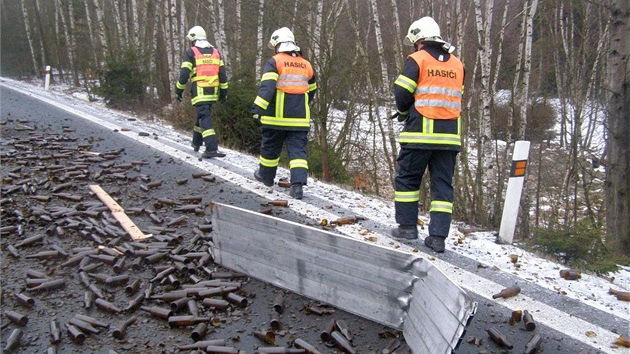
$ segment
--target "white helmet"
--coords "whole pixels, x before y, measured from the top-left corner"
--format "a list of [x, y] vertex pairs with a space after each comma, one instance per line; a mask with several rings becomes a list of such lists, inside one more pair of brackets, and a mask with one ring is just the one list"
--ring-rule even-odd
[[189, 41], [193, 41], [201, 39], [206, 39], [206, 33], [204, 29], [200, 26], [193, 26], [189, 31], [187, 36], [186, 37]]
[[409, 28], [407, 36], [404, 38], [403, 42], [405, 45], [412, 46], [419, 40], [434, 41], [432, 42], [447, 43], [442, 40], [439, 26], [433, 18], [429, 17], [424, 17], [414, 22], [413, 22]]
[[290, 42], [295, 43], [294, 35], [290, 29], [286, 27], [283, 27], [273, 32], [271, 36], [268, 46], [270, 49], [275, 49], [277, 45], [281, 43]]

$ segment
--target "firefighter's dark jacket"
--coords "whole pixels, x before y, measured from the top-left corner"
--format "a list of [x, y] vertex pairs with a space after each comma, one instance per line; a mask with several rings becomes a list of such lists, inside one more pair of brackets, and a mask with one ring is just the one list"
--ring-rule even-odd
[[[461, 95], [463, 88], [455, 90], [436, 87], [429, 87], [430, 97], [436, 95], [440, 98], [449, 97], [459, 97], [459, 103], [446, 102], [457, 107], [455, 117], [425, 117], [419, 111], [424, 102], [433, 100], [421, 100], [421, 93], [423, 88], [418, 85], [421, 76], [419, 64], [413, 57], [431, 61], [430, 65], [438, 65], [450, 62], [454, 68], [461, 67], [457, 72], [462, 75], [455, 80], [463, 86], [464, 67], [455, 56], [444, 51], [440, 45], [427, 44], [419, 51], [427, 51], [423, 53], [417, 52], [407, 57], [403, 70], [394, 84], [395, 99], [398, 112], [402, 114], [408, 114], [404, 128], [400, 135], [401, 148], [453, 150], [461, 151], [461, 126], [459, 114], [461, 110]], [[441, 57], [442, 61], [437, 60]]]
[[270, 129], [308, 131], [310, 127], [310, 111], [309, 104], [313, 99], [317, 89], [316, 80], [311, 64], [297, 53], [278, 53], [268, 60], [263, 69], [259, 91], [252, 108], [252, 113], [259, 115], [262, 127]]
[[[216, 87], [198, 87], [198, 86], [194, 79], [196, 75], [195, 59], [195, 55], [192, 48], [188, 48], [185, 53], [181, 65], [179, 78], [176, 84], [176, 89], [180, 90], [184, 90], [189, 78], [191, 79], [191, 102], [194, 106], [199, 103], [210, 103], [227, 97], [228, 87], [228, 79], [223, 60], [219, 54], [220, 60], [218, 75], [219, 77], [219, 85]], [[212, 55], [217, 49], [213, 47], [206, 48], [197, 48], [203, 55]]]

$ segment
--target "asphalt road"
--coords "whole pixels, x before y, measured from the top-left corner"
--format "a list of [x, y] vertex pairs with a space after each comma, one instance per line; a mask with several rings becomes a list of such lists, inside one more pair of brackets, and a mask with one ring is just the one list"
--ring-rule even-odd
[[[84, 299], [89, 290], [81, 280], [77, 265], [63, 266], [66, 257], [35, 259], [26, 256], [57, 246], [68, 253], [79, 247], [96, 248], [99, 240], [106, 247], [116, 238], [111, 235], [89, 236], [67, 226], [72, 220], [80, 223], [86, 214], [76, 213], [61, 217], [56, 212], [100, 202], [89, 191], [88, 184], [99, 184], [126, 210], [144, 210], [133, 218], [140, 229], [158, 231], [161, 240], [180, 239], [172, 245], [184, 245], [191, 253], [203, 249], [211, 239], [211, 232], [199, 231], [209, 223], [209, 201], [215, 201], [257, 211], [269, 200], [219, 176], [193, 177], [204, 170], [148, 146], [142, 139], [159, 140], [159, 134], [135, 139], [140, 134], [103, 126], [0, 85], [1, 127], [2, 227], [20, 224], [20, 229], [2, 233], [2, 347], [16, 327], [24, 332], [16, 353], [41, 353], [54, 346], [58, 353], [107, 353], [111, 351], [137, 353], [177, 353], [177, 347], [194, 342], [190, 338], [192, 327], [170, 327], [165, 320], [155, 318], [140, 310], [112, 313], [94, 305], [88, 309], [84, 307]], [[395, 338], [402, 339], [401, 333], [336, 309], [321, 306], [330, 313], [317, 315], [304, 309], [318, 303], [253, 279], [237, 277], [228, 280], [241, 283], [234, 293], [247, 299], [247, 306], [230, 305], [227, 310], [212, 309], [197, 301], [200, 316], [212, 317], [213, 330], [204, 339], [224, 339], [227, 345], [252, 353], [259, 346], [271, 346], [252, 335], [256, 331], [273, 331], [276, 335], [275, 346], [290, 346], [297, 337], [314, 345], [323, 353], [334, 353], [340, 350], [321, 341], [320, 333], [330, 319], [346, 321], [354, 334], [353, 344], [358, 353], [380, 352]], [[507, 324], [513, 310], [471, 291], [471, 295], [478, 303], [478, 310], [468, 326], [456, 353], [494, 353], [523, 352], [526, 344], [535, 333], [543, 337], [538, 353], [597, 353], [602, 351], [540, 323], [533, 332], [525, 330], [523, 323]], [[522, 291], [537, 295], [537, 300], [617, 333], [626, 332], [628, 323], [534, 285], [524, 285]], [[110, 324], [110, 328], [87, 336], [82, 345], [72, 341], [64, 325], [76, 314], [88, 315]], [[516, 283], [513, 277], [478, 268], [475, 262], [452, 252], [448, 252], [438, 258], [506, 286]], [[134, 257], [130, 257], [122, 273], [131, 275], [128, 284], [137, 279], [142, 283], [139, 292], [147, 290], [159, 266], [169, 267], [175, 260], [164, 258], [154, 264], [143, 263], [137, 271], [129, 266]], [[58, 289], [40, 292], [27, 290], [27, 269], [46, 273], [51, 278], [64, 280], [64, 286]], [[133, 296], [126, 295], [124, 283], [110, 286], [90, 279], [104, 294], [104, 299], [124, 309]], [[200, 212], [194, 213], [179, 213], [169, 202], [176, 201], [181, 205], [184, 196], [202, 196]], [[280, 316], [281, 329], [270, 328], [273, 301], [278, 294], [284, 294], [287, 306]], [[494, 326], [506, 335], [515, 346], [511, 351], [491, 341], [485, 329]], [[288, 208], [273, 208], [276, 217], [307, 224], [314, 222]], [[213, 277], [196, 265], [194, 273], [175, 272], [181, 283], [192, 283], [191, 274], [206, 281]], [[114, 339], [110, 331], [132, 315], [138, 318], [127, 330], [124, 339]], [[43, 236], [42, 242], [17, 248], [18, 257], [13, 257], [7, 248], [25, 238], [37, 235]], [[56, 318], [62, 326], [61, 343], [52, 345], [49, 334], [49, 322]], [[155, 284], [153, 294], [163, 294], [177, 289], [179, 284], [162, 281]], [[28, 324], [21, 326], [8, 320], [7, 311], [14, 311], [28, 316]], [[50, 189], [67, 183], [71, 184], [58, 192], [82, 197], [79, 202], [67, 201], [68, 196], [53, 195]], [[19, 292], [34, 298], [35, 306], [27, 308], [16, 299]], [[146, 299], [143, 305], [169, 307], [164, 301]], [[103, 264], [96, 272], [114, 274], [110, 264]], [[227, 271], [209, 261], [204, 266], [216, 272]], [[52, 195], [51, 201], [42, 203], [35, 196]], [[108, 158], [99, 161], [85, 151], [99, 154]], [[378, 220], [365, 222], [378, 230]], [[55, 214], [56, 218], [41, 218], [42, 214]], [[178, 313], [185, 315], [193, 309], [187, 308]], [[112, 221], [101, 212], [98, 218]], [[59, 226], [69, 228], [64, 232], [57, 232]], [[193, 161], [192, 151], [183, 147]], [[156, 215], [164, 221], [156, 225]], [[610, 343], [603, 343], [601, 348], [608, 348]], [[222, 161], [210, 162], [221, 166]], [[146, 243], [160, 243], [154, 239]]]

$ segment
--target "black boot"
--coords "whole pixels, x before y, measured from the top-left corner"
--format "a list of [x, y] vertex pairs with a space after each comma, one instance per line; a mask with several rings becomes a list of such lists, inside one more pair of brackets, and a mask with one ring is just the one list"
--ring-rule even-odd
[[257, 181], [262, 182], [265, 186], [269, 187], [273, 186], [274, 182], [273, 180], [271, 181], [265, 180], [260, 174], [258, 170], [254, 172], [254, 176]]
[[220, 152], [215, 150], [213, 151], [206, 150], [202, 155], [202, 158], [207, 158], [224, 157], [226, 156], [225, 153]]
[[391, 233], [393, 237], [397, 238], [412, 239], [416, 239], [418, 238], [418, 234], [417, 227], [414, 225], [400, 225], [397, 229], [392, 229]]
[[303, 193], [302, 184], [300, 183], [296, 183], [291, 185], [290, 194], [290, 196], [296, 199], [302, 199], [303, 197]]
[[445, 252], [445, 237], [433, 236], [429, 236], [425, 238], [424, 242], [425, 246], [426, 246], [438, 253], [442, 253]]

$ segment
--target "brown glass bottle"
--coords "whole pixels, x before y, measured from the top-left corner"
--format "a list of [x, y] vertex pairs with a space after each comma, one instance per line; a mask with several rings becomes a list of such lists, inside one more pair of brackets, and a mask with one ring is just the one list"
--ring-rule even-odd
[[101, 298], [99, 298], [95, 300], [95, 304], [98, 308], [103, 309], [103, 310], [108, 312], [117, 313], [122, 312], [122, 310], [110, 302], [107, 301]]
[[120, 340], [124, 339], [125, 334], [128, 327], [135, 322], [136, 322], [137, 318], [136, 316], [132, 316], [120, 324], [113, 330], [112, 335], [115, 338]]
[[542, 337], [540, 334], [536, 334], [526, 343], [525, 347], [524, 354], [531, 354], [536, 353], [536, 352], [542, 341]]
[[205, 336], [207, 332], [208, 326], [207, 322], [202, 322], [197, 324], [191, 333], [191, 339], [196, 342], [197, 342]]
[[307, 354], [321, 354], [314, 346], [300, 338], [296, 338], [294, 342], [294, 346], [297, 348], [305, 350]]
[[525, 329], [528, 331], [532, 331], [536, 328], [536, 324], [531, 314], [526, 310], [524, 310], [523, 315], [523, 320], [525, 325]]
[[139, 309], [147, 312], [153, 316], [154, 317], [168, 320], [169, 317], [173, 315], [173, 313], [170, 309], [166, 309], [155, 306], [151, 307], [141, 306]]
[[504, 289], [498, 293], [493, 295], [492, 297], [493, 299], [500, 298], [507, 298], [515, 296], [519, 294], [521, 290], [520, 286], [514, 285], [516, 286], [509, 287]]
[[258, 339], [264, 342], [264, 343], [271, 344], [271, 345], [275, 344], [275, 333], [270, 331], [253, 331], [252, 334]]
[[52, 320], [49, 325], [50, 327], [50, 331], [51, 341], [54, 345], [55, 344], [60, 342], [61, 335], [61, 331], [58, 323], [57, 320]]
[[211, 319], [208, 317], [199, 317], [188, 315], [183, 316], [171, 316], [168, 318], [168, 322], [171, 327], [178, 327], [193, 326], [199, 323], [205, 322], [209, 322]]
[[336, 322], [336, 326], [339, 330], [340, 333], [343, 334], [346, 339], [351, 342], [352, 341], [352, 337], [350, 333], [349, 329], [345, 321], [343, 320], [337, 320]]
[[494, 325], [486, 330], [492, 340], [496, 343], [501, 346], [504, 346], [510, 349], [514, 348], [513, 347], [512, 343], [508, 340], [506, 336], [497, 328]]
[[276, 296], [273, 303], [274, 310], [278, 313], [282, 313], [284, 309], [285, 303], [284, 298], [282, 294], [280, 294]]
[[340, 349], [346, 353], [351, 354], [355, 354], [356, 352], [355, 350], [347, 339], [340, 332], [336, 331], [332, 331], [331, 336], [331, 337], [333, 341]]
[[100, 331], [96, 328], [87, 322], [86, 322], [75, 317], [73, 317], [67, 322], [72, 325], [73, 325], [85, 333], [89, 333], [98, 334]]
[[25, 289], [29, 292], [44, 290], [48, 290], [57, 289], [62, 287], [66, 285], [66, 280], [64, 279], [56, 279], [58, 280], [53, 280], [45, 282], [37, 286], [30, 288]]
[[11, 334], [7, 340], [7, 343], [3, 351], [8, 352], [18, 347], [20, 343], [20, 340], [24, 332], [20, 329], [14, 329]]

